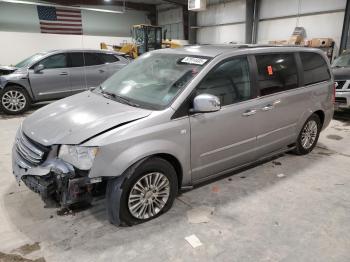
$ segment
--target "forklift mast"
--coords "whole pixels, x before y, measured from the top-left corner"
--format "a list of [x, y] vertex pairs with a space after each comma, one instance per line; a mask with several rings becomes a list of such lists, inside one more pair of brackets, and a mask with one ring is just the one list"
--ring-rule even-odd
[[136, 45], [138, 50], [138, 54], [140, 55], [149, 51], [160, 49], [162, 46], [162, 28], [158, 26], [147, 25], [141, 24], [142, 25], [137, 25], [133, 26], [132, 31], [132, 36], [133, 40]]

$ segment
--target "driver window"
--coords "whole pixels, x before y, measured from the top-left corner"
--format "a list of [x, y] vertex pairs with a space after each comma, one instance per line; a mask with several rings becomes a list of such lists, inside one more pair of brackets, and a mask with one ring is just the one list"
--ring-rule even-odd
[[248, 62], [246, 57], [241, 58], [237, 58], [230, 60], [226, 61], [220, 65], [210, 72], [197, 88], [196, 93], [197, 95], [202, 94], [209, 94], [217, 96], [220, 100], [222, 106], [228, 105], [247, 100], [251, 98], [251, 86], [249, 72], [249, 67]]
[[55, 54], [57, 55], [53, 55], [46, 58], [41, 61], [40, 64], [44, 65], [44, 68], [47, 69], [64, 68], [68, 67], [67, 66], [67, 63], [66, 54]]

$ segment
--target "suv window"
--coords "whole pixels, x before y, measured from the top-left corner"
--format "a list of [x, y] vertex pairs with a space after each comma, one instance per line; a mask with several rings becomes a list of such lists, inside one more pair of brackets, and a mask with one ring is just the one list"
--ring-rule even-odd
[[67, 59], [66, 54], [56, 54], [46, 58], [39, 62], [40, 64], [44, 65], [44, 68], [47, 69], [64, 68], [68, 67], [67, 66]]
[[104, 64], [104, 63], [96, 53], [95, 53], [88, 52], [84, 53], [85, 62], [85, 66], [91, 66]]
[[113, 63], [119, 61], [119, 59], [113, 54], [100, 53], [98, 54], [101, 60], [105, 63]]
[[258, 70], [258, 79], [260, 90], [260, 95], [263, 96], [299, 87], [298, 86], [298, 81], [297, 68], [294, 56], [294, 54], [276, 54], [256, 55], [256, 59]]
[[248, 62], [246, 57], [242, 58], [237, 58], [226, 61], [221, 64], [211, 71], [200, 84], [197, 88], [197, 94], [211, 94], [217, 96], [220, 100], [222, 106], [227, 105], [246, 100], [251, 98], [251, 87]]
[[319, 82], [326, 81], [330, 79], [330, 73], [326, 62], [322, 56], [316, 53], [310, 52], [301, 52], [300, 55], [301, 61], [303, 66], [304, 78], [304, 85], [308, 85], [313, 84]]
[[73, 52], [69, 54], [70, 58], [70, 66], [73, 67], [83, 67], [84, 65], [84, 60], [83, 53], [81, 52]]

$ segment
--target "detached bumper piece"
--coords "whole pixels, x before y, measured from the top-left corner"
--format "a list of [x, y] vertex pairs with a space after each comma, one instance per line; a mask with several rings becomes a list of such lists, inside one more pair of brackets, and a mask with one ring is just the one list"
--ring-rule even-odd
[[86, 202], [90, 203], [92, 199], [96, 192], [97, 185], [101, 184], [101, 180], [93, 179], [93, 180], [88, 177], [74, 177], [74, 174], [70, 173], [66, 174], [63, 173], [58, 170], [54, 170], [49, 174], [44, 176], [40, 176], [28, 175], [22, 177], [22, 180], [28, 188], [40, 195], [44, 202], [48, 204], [54, 202], [64, 207], [68, 207], [73, 204], [80, 202]]

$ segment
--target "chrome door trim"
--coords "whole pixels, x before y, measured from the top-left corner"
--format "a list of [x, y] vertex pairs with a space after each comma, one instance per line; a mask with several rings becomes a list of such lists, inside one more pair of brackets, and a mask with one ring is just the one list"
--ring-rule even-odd
[[236, 143], [232, 144], [219, 148], [215, 149], [211, 151], [206, 152], [200, 155], [200, 157], [208, 156], [209, 155], [223, 151], [234, 147], [237, 146], [241, 145], [245, 143], [250, 142], [257, 139], [255, 138], [257, 137], [252, 137], [254, 138], [250, 138]]
[[272, 134], [276, 132], [278, 132], [282, 130], [294, 127], [296, 127], [297, 123], [294, 123], [289, 125], [273, 130], [268, 132], [257, 136], [257, 139], [259, 139]]

